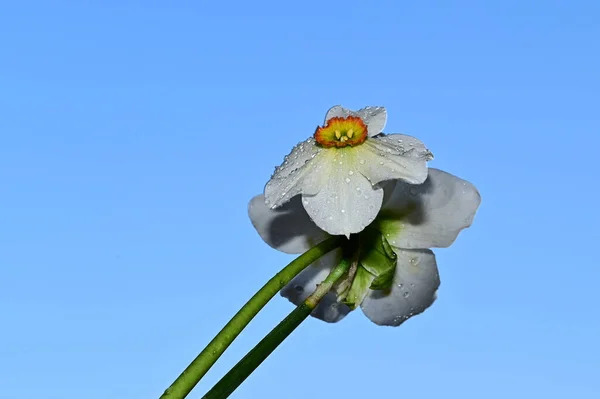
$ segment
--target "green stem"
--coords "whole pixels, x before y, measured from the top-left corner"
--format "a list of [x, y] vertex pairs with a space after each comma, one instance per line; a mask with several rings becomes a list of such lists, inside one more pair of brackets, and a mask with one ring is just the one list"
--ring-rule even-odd
[[342, 240], [339, 236], [329, 238], [310, 249], [290, 263], [266, 283], [235, 315], [181, 374], [163, 394], [159, 399], [184, 399], [233, 341], [257, 314], [273, 297], [278, 292], [292, 279], [312, 263], [341, 244]]
[[284, 319], [223, 377], [202, 399], [225, 399], [272, 353], [310, 314], [318, 304], [323, 297], [329, 292], [335, 282], [339, 279], [349, 270], [350, 263], [344, 259], [327, 277], [307, 299]]

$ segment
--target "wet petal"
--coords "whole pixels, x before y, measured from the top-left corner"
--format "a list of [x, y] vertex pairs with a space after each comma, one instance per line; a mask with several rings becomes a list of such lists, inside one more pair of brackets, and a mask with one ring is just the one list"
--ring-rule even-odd
[[358, 116], [355, 112], [338, 105], [332, 107], [327, 111], [324, 124], [326, 124], [328, 120], [335, 117], [339, 117], [344, 118], [350, 115]]
[[365, 315], [377, 325], [397, 326], [409, 318], [422, 312], [430, 306], [436, 299], [436, 293], [440, 283], [435, 257], [431, 250], [404, 250], [393, 248], [398, 256], [398, 260], [394, 278], [394, 282], [391, 289], [384, 291], [371, 291], [364, 300], [361, 307]]
[[248, 210], [249, 216], [253, 225], [261, 237], [267, 244], [276, 249], [286, 253], [293, 254], [302, 253], [319, 243], [329, 236], [328, 234], [316, 226], [310, 219], [302, 205], [300, 196], [296, 196], [289, 202], [274, 210], [271, 209], [265, 205], [264, 195], [258, 195], [251, 200], [248, 206]]
[[387, 134], [375, 138], [377, 144], [381, 144], [384, 152], [396, 155], [403, 155], [420, 159], [421, 158], [427, 158], [428, 161], [433, 159], [433, 155], [425, 145], [423, 142], [416, 138], [411, 136], [400, 134]]
[[374, 136], [382, 132], [385, 127], [387, 119], [387, 112], [385, 108], [380, 106], [369, 106], [359, 110], [357, 113], [358, 115], [368, 127], [368, 131], [369, 137]]
[[353, 149], [346, 151], [327, 151], [328, 163], [331, 169], [329, 174], [325, 177], [326, 181], [319, 193], [311, 196], [303, 195], [303, 203], [307, 212], [316, 225], [330, 234], [335, 235], [344, 235], [348, 236], [353, 233], [358, 233], [374, 220], [381, 207], [384, 192], [381, 188], [372, 186], [366, 178], [357, 171], [353, 156]]
[[[289, 300], [296, 305], [300, 304], [310, 295], [314, 292], [318, 284], [322, 282], [327, 276], [333, 267], [337, 265], [341, 260], [342, 256], [341, 250], [336, 250], [326, 255], [310, 266], [293, 279], [288, 285], [281, 290], [281, 295]], [[337, 296], [334, 291], [329, 291], [310, 315], [330, 323], [338, 322], [350, 312], [350, 308], [343, 304], [337, 302]]]
[[397, 181], [394, 189], [382, 209], [380, 214], [375, 222], [378, 228], [386, 237], [391, 245], [403, 248], [417, 248], [448, 247], [454, 242], [461, 230], [470, 226], [481, 201], [480, 194], [474, 185], [449, 173], [436, 169], [430, 168], [427, 180], [422, 185], [412, 185]]
[[278, 167], [265, 187], [264, 191], [266, 204], [271, 208], [275, 208], [287, 202], [293, 197], [299, 194], [308, 194], [313, 195], [317, 193], [325, 182], [323, 176], [327, 174], [329, 164], [322, 163], [324, 151], [317, 145], [312, 137], [294, 147], [290, 154], [285, 157], [283, 164]]
[[[382, 181], [399, 179], [414, 184], [421, 184], [427, 177], [427, 161], [432, 160], [432, 155], [419, 140], [409, 136], [399, 135], [393, 135], [389, 136], [379, 137], [366, 140], [362, 145], [355, 147], [356, 156], [358, 159], [358, 170], [374, 185]], [[409, 137], [412, 143], [419, 143], [407, 148], [401, 146], [398, 140], [408, 140]]]

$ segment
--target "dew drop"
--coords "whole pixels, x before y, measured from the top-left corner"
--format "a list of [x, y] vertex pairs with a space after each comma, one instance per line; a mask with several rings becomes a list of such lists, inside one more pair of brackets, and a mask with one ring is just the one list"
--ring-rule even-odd
[[355, 172], [351, 170], [347, 173], [350, 175], [353, 175], [354, 173]]
[[358, 162], [362, 165], [366, 164], [365, 163], [365, 160], [362, 160], [362, 159]]
[[404, 298], [408, 298], [410, 295], [410, 293], [408, 292], [404, 292], [403, 295]]
[[341, 209], [341, 213], [345, 213], [345, 210], [343, 209]]
[[350, 178], [345, 178], [345, 182], [348, 183], [350, 183]]
[[380, 160], [379, 165], [383, 165], [384, 163], [385, 162], [381, 161]]
[[299, 285], [295, 285], [294, 288], [297, 293], [302, 293], [304, 292], [304, 288], [303, 287]]

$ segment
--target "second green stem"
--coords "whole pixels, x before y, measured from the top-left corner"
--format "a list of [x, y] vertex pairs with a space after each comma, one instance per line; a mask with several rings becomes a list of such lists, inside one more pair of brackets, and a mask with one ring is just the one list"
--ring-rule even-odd
[[340, 245], [342, 240], [338, 237], [331, 237], [312, 248], [294, 260], [266, 283], [238, 312], [223, 328], [206, 347], [192, 362], [163, 394], [159, 399], [184, 399], [232, 342], [255, 316], [277, 292], [278, 292], [294, 277], [301, 271], [316, 260]]
[[329, 292], [335, 282], [338, 280], [348, 271], [350, 264], [347, 260], [343, 260], [340, 264], [332, 270], [328, 276], [306, 300], [296, 308], [267, 335], [218, 382], [202, 399], [225, 399], [272, 353], [310, 314], [315, 308], [323, 297]]

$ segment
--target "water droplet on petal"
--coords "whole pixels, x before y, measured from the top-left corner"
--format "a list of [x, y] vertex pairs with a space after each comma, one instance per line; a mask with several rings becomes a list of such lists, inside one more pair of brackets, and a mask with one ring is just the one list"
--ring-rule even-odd
[[350, 181], [350, 178], [345, 178], [346, 183], [350, 183], [351, 179]]
[[362, 160], [362, 159], [358, 162], [362, 165], [366, 164], [365, 163], [365, 160]]
[[345, 210], [343, 209], [341, 209], [341, 213], [345, 213]]
[[353, 175], [354, 173], [355, 172], [351, 170], [347, 173], [350, 175]]
[[304, 292], [304, 288], [303, 287], [299, 285], [295, 285], [294, 287], [295, 291], [299, 293], [303, 293]]

